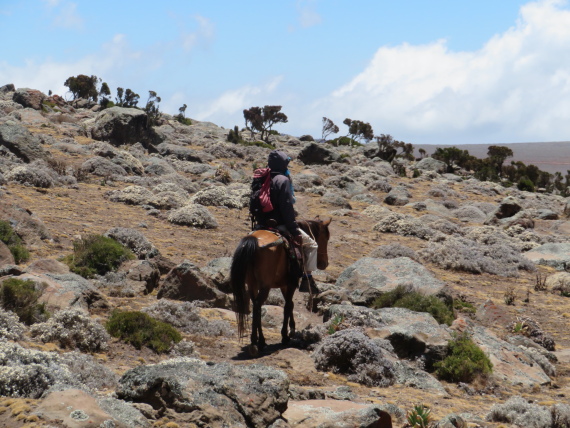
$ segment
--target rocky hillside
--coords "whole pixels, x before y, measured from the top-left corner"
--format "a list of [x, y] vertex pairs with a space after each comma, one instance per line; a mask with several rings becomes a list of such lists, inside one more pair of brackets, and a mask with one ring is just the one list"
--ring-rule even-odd
[[[288, 347], [280, 344], [283, 297], [274, 289], [263, 309], [263, 326], [268, 346], [259, 358], [249, 357], [246, 339], [238, 340], [229, 279], [229, 264], [238, 240], [250, 230], [247, 207], [252, 168], [264, 166], [270, 149], [255, 144], [256, 136], [241, 131], [241, 139], [227, 140], [228, 131], [211, 123], [194, 121], [186, 126], [167, 114], [152, 128], [142, 110], [114, 107], [103, 111], [85, 99], [71, 102], [33, 90], [5, 85], [0, 91], [0, 425], [12, 427], [399, 427], [410, 426], [407, 416], [428, 419], [431, 427], [570, 427], [570, 273], [569, 201], [554, 195], [529, 193], [460, 175], [442, 174], [443, 164], [430, 158], [406, 166], [406, 176], [396, 176], [391, 165], [376, 158], [374, 147], [332, 147], [284, 135], [271, 135], [270, 144], [290, 154], [299, 216], [332, 218], [328, 270], [315, 272], [321, 293], [311, 300], [307, 293], [295, 293], [296, 334]], [[114, 249], [85, 256], [86, 248], [98, 239]], [[84, 266], [94, 255], [105, 258], [92, 270]]]

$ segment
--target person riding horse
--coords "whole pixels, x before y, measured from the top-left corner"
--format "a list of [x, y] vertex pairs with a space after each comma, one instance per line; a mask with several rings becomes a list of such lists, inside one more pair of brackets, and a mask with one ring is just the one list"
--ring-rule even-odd
[[318, 294], [319, 292], [311, 273], [317, 268], [317, 250], [318, 246], [314, 239], [302, 230], [298, 226], [293, 205], [295, 201], [292, 182], [288, 166], [291, 159], [284, 151], [274, 150], [268, 156], [268, 167], [271, 171], [270, 195], [270, 199], [274, 209], [265, 213], [261, 221], [260, 226], [268, 226], [273, 223], [277, 224], [277, 229], [282, 233], [291, 235], [294, 243], [298, 246], [303, 249], [305, 265], [304, 266], [304, 273], [299, 290], [305, 292], [310, 290], [312, 294]]

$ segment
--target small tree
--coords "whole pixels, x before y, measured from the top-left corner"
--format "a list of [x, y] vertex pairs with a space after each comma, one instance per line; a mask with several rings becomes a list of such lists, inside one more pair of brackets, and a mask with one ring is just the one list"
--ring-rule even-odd
[[125, 97], [123, 106], [126, 107], [136, 107], [138, 103], [140, 96], [136, 93], [130, 89], [127, 88], [125, 92]]
[[339, 132], [339, 127], [333, 123], [333, 121], [323, 116], [322, 120], [323, 124], [322, 131], [322, 139], [325, 140], [332, 134], [335, 134]]
[[99, 100], [100, 105], [104, 108], [107, 108], [110, 102], [111, 102], [109, 98], [111, 94], [110, 89], [107, 83], [103, 82], [99, 91], [100, 101]]
[[346, 118], [342, 123], [348, 126], [348, 135], [350, 135], [353, 140], [365, 140], [366, 143], [370, 141], [374, 137], [374, 133], [371, 124], [367, 123], [357, 120], [353, 120]]
[[462, 150], [454, 146], [451, 147], [441, 148], [438, 147], [432, 156], [435, 159], [445, 162], [447, 166], [447, 172], [453, 173], [453, 164], [455, 164], [462, 168], [466, 167], [468, 161], [470, 160], [471, 156], [467, 150]]
[[495, 167], [497, 175], [500, 176], [502, 175], [502, 166], [505, 160], [509, 157], [513, 157], [513, 151], [509, 148], [505, 146], [493, 146], [488, 146], [488, 157], [492, 165]]
[[262, 108], [260, 107], [252, 107], [243, 111], [246, 126], [252, 131], [252, 137], [255, 130], [261, 134], [261, 139], [268, 143], [269, 136], [272, 126], [277, 123], [288, 123], [288, 118], [281, 110], [282, 106], [271, 106], [267, 105]]
[[97, 102], [99, 93], [97, 89], [97, 85], [101, 80], [96, 75], [89, 76], [81, 74], [75, 77], [71, 76], [65, 81], [64, 86], [68, 87], [73, 96], [74, 100], [78, 98], [90, 99]]
[[147, 114], [147, 125], [152, 126], [156, 125], [161, 116], [159, 109], [159, 103], [161, 102], [161, 98], [156, 95], [158, 94], [154, 91], [149, 91], [149, 97], [146, 104], [144, 110]]

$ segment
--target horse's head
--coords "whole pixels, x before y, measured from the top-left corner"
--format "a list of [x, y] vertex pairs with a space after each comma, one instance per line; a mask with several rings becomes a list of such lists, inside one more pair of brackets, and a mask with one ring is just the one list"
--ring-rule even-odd
[[317, 216], [315, 220], [307, 222], [308, 223], [313, 236], [316, 241], [318, 245], [317, 260], [317, 266], [319, 270], [323, 270], [327, 268], [328, 264], [328, 255], [327, 248], [328, 242], [330, 238], [330, 232], [328, 228], [333, 218], [326, 220], [322, 220]]

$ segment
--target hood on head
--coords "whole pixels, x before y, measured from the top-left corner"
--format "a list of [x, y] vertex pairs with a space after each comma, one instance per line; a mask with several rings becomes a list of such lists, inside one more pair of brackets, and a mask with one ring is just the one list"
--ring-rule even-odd
[[274, 150], [269, 154], [268, 159], [268, 166], [272, 171], [285, 172], [291, 159], [284, 151]]

